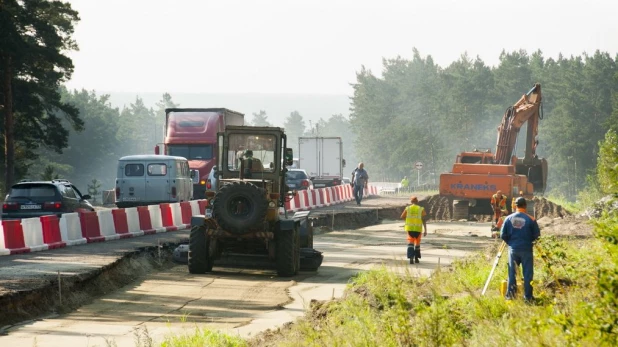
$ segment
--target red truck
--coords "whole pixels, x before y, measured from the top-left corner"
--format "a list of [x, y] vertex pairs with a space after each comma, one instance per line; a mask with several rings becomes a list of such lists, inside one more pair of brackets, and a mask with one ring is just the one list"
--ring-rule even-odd
[[240, 126], [244, 125], [244, 114], [224, 108], [167, 108], [166, 113], [166, 119], [165, 136], [162, 153], [158, 144], [155, 148], [155, 153], [183, 157], [188, 159], [190, 170], [194, 172], [193, 179], [194, 188], [193, 193], [193, 199], [205, 199], [206, 183], [209, 174], [216, 161], [216, 156], [218, 152], [217, 143], [217, 132], [223, 132], [228, 125], [235, 125]]

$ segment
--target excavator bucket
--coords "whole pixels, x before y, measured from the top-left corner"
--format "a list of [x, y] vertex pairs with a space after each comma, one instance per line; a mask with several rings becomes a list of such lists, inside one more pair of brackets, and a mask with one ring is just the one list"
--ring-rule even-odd
[[543, 194], [546, 188], [547, 181], [548, 164], [546, 158], [536, 158], [530, 163], [524, 164], [524, 159], [518, 159], [516, 165], [516, 170], [515, 168], [517, 174], [525, 175], [530, 183], [532, 183], [533, 187], [534, 193], [538, 193]]

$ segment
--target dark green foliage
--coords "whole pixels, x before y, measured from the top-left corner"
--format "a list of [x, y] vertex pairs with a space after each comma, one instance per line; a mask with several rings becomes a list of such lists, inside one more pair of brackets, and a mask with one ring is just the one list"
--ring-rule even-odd
[[[34, 0], [26, 1], [5, 0], [0, 3], [0, 92], [3, 97], [4, 137], [5, 180], [8, 185], [27, 172], [28, 164], [22, 160], [36, 158], [37, 149], [44, 148], [60, 153], [68, 144], [69, 127], [77, 131], [83, 130], [84, 125], [76, 107], [61, 100], [59, 89], [60, 84], [68, 80], [73, 72], [72, 60], [65, 55], [66, 51], [78, 49], [71, 37], [75, 24], [79, 19], [77, 12], [72, 9], [70, 4], [57, 1]], [[66, 123], [61, 122], [62, 118]]]

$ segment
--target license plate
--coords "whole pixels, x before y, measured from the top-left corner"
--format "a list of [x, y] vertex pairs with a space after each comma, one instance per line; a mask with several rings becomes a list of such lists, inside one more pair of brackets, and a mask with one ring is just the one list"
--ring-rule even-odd
[[325, 184], [314, 184], [315, 187], [325, 187]]
[[138, 199], [135, 197], [126, 197], [122, 200], [127, 201], [135, 201]]
[[24, 210], [30, 210], [37, 209], [41, 209], [41, 205], [35, 205], [29, 204], [31, 205], [21, 205], [21, 209]]
[[208, 208], [205, 212], [205, 217], [208, 218], [212, 218], [212, 211], [209, 209]]

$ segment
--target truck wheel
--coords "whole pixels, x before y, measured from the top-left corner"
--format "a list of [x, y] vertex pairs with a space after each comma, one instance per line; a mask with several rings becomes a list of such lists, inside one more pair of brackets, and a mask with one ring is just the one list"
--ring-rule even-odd
[[279, 230], [276, 236], [276, 264], [278, 276], [283, 277], [290, 277], [296, 275], [300, 267], [300, 234], [296, 224], [293, 230]]
[[201, 274], [212, 271], [213, 265], [213, 258], [208, 251], [210, 247], [206, 235], [206, 226], [192, 226], [190, 233], [188, 260], [188, 268], [190, 273], [195, 274]]
[[456, 220], [466, 219], [467, 220], [469, 216], [469, 202], [466, 200], [454, 200], [453, 203], [453, 219]]
[[216, 219], [221, 228], [235, 234], [242, 234], [251, 228], [260, 226], [266, 215], [268, 204], [264, 190], [248, 182], [235, 182], [230, 184], [223, 186], [216, 195], [213, 204], [213, 211]]

